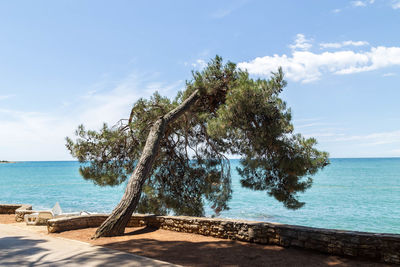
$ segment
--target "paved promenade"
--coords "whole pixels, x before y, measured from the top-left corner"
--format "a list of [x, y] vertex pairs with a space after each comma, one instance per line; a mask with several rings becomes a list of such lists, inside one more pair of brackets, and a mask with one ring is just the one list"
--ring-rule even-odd
[[164, 262], [114, 250], [92, 245], [77, 241], [52, 237], [14, 225], [0, 224], [0, 266], [94, 266], [178, 266]]

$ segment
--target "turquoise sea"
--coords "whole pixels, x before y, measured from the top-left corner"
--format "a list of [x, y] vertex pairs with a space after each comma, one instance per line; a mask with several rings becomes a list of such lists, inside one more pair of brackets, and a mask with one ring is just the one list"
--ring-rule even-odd
[[[362, 159], [331, 159], [331, 164], [315, 176], [313, 187], [301, 195], [301, 200], [307, 202], [303, 208], [295, 211], [288, 210], [264, 192], [257, 192], [241, 188], [238, 175], [235, 169], [239, 161], [231, 159], [233, 187], [234, 192], [230, 205], [230, 210], [222, 212], [220, 217], [266, 221], [317, 227], [375, 232], [396, 233], [400, 234], [400, 158], [367, 158]], [[32, 204], [35, 209], [50, 209], [58, 200], [64, 212], [69, 212], [85, 210], [92, 212], [110, 212], [120, 199], [124, 191], [124, 184], [117, 187], [99, 187], [81, 178], [78, 171], [79, 162], [22, 162], [10, 164], [0, 164], [0, 203], [23, 203]], [[207, 215], [211, 216], [211, 210], [207, 210]]]

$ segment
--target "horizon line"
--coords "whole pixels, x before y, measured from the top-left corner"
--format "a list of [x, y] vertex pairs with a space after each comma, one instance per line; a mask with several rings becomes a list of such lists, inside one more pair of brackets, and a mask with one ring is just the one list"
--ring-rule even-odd
[[[0, 160], [1, 161], [6, 161], [11, 163], [16, 162], [14, 163], [23, 162], [80, 162], [77, 160]], [[400, 160], [400, 156], [389, 156], [387, 157], [331, 157], [328, 159], [392, 159], [399, 158]], [[240, 160], [240, 158], [227, 158], [230, 160]]]

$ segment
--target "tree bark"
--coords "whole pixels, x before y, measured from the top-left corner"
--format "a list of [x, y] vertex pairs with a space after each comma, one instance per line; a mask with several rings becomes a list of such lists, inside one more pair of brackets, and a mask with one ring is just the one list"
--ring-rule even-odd
[[192, 106], [196, 102], [199, 97], [199, 93], [197, 89], [184, 101], [177, 107], [160, 118], [156, 120], [151, 128], [142, 153], [140, 158], [129, 180], [124, 194], [120, 202], [110, 215], [97, 230], [93, 238], [94, 239], [107, 236], [116, 236], [123, 235], [126, 227], [139, 201], [144, 183], [149, 176], [151, 172], [154, 161], [158, 154], [161, 139], [164, 137], [166, 125], [172, 122], [178, 118]]

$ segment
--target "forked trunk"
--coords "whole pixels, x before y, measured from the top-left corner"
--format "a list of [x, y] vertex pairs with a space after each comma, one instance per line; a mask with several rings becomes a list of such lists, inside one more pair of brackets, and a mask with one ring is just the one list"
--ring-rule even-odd
[[198, 91], [196, 90], [192, 95], [183, 102], [176, 108], [157, 120], [152, 127], [147, 138], [145, 146], [136, 167], [129, 180], [124, 194], [120, 202], [110, 215], [97, 230], [93, 238], [95, 239], [101, 237], [123, 235], [126, 227], [139, 201], [144, 183], [149, 176], [151, 172], [154, 161], [157, 156], [161, 140], [164, 136], [166, 125], [172, 122], [178, 118], [194, 104], [198, 98]]

